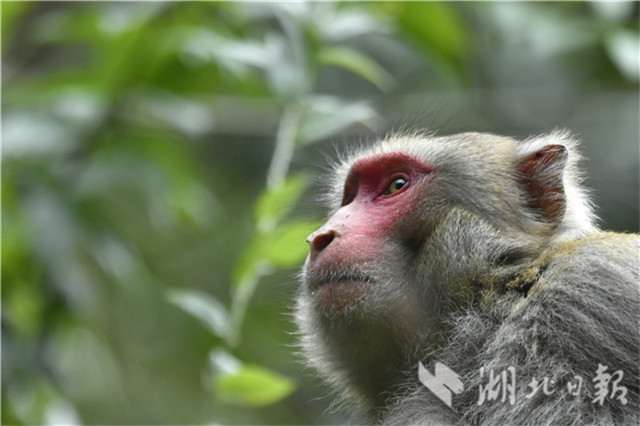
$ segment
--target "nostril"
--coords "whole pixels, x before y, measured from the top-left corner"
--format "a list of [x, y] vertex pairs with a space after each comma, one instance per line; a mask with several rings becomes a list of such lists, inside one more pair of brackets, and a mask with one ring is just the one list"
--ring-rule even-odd
[[318, 235], [312, 240], [311, 249], [316, 252], [319, 252], [326, 248], [334, 239], [336, 235], [335, 231], [329, 231]]

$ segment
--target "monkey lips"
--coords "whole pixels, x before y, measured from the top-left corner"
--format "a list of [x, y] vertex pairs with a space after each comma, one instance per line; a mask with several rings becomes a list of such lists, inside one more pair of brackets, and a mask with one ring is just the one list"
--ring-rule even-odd
[[307, 269], [305, 272], [305, 281], [308, 293], [313, 299], [314, 303], [318, 308], [325, 309], [330, 309], [334, 311], [341, 311], [350, 306], [354, 305], [366, 295], [372, 291], [374, 286], [373, 280], [369, 277], [361, 273], [349, 273], [337, 271], [319, 271], [316, 269]]

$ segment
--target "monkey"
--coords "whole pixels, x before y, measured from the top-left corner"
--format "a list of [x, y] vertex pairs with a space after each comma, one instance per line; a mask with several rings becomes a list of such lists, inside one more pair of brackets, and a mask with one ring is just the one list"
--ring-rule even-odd
[[[392, 134], [337, 161], [323, 201], [329, 205], [328, 220], [307, 238], [310, 249], [302, 271], [294, 311], [303, 356], [338, 393], [339, 401], [353, 406], [364, 422], [389, 425], [424, 424], [541, 425], [640, 424], [640, 238], [636, 235], [600, 231], [580, 167], [579, 142], [567, 131], [558, 130], [521, 140], [491, 134], [473, 133], [440, 136], [422, 131]], [[421, 377], [426, 372], [439, 386], [427, 387]], [[438, 369], [451, 373], [448, 381]]]

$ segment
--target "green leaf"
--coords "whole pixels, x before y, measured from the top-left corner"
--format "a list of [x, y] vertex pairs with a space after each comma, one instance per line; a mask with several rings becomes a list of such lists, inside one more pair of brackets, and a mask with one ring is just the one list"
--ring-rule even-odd
[[269, 238], [268, 244], [263, 244], [263, 255], [273, 267], [286, 268], [296, 266], [302, 262], [308, 253], [308, 247], [305, 240], [320, 224], [316, 222], [294, 222], [278, 228], [274, 232]]
[[4, 315], [9, 320], [8, 322], [12, 327], [12, 331], [21, 337], [36, 338], [38, 332], [43, 325], [44, 302], [42, 293], [33, 282], [19, 278], [11, 284], [14, 284], [9, 291], [3, 291], [3, 306], [5, 309]]
[[400, 21], [402, 30], [414, 38], [426, 51], [432, 55], [436, 53], [450, 61], [452, 60], [456, 62], [462, 61], [466, 54], [469, 38], [465, 23], [461, 18], [454, 5], [441, 2], [398, 2], [396, 5], [400, 12], [398, 17]]
[[383, 68], [375, 62], [364, 55], [354, 50], [342, 47], [329, 47], [320, 51], [318, 58], [321, 63], [340, 67], [348, 70], [360, 76], [369, 81], [380, 89], [384, 91], [390, 88], [394, 81], [393, 77]]
[[258, 233], [254, 238], [244, 249], [240, 256], [240, 257], [235, 266], [233, 274], [233, 287], [237, 289], [253, 282], [258, 276], [263, 274], [268, 266], [263, 257], [263, 249], [262, 249], [264, 238], [263, 240]]
[[216, 199], [205, 186], [201, 184], [198, 180], [182, 177], [174, 182], [169, 189], [167, 204], [171, 206], [176, 216], [189, 221], [203, 227], [212, 222], [215, 218], [220, 209], [219, 204]]
[[375, 33], [391, 33], [391, 28], [386, 21], [364, 10], [352, 8], [337, 8], [331, 9], [331, 16], [326, 19], [318, 19], [316, 24], [319, 32], [330, 42], [339, 43], [343, 42], [344, 40]]
[[5, 48], [12, 37], [15, 29], [17, 27], [21, 17], [27, 13], [29, 9], [37, 5], [30, 2], [13, 2], [3, 1], [1, 7], [1, 23], [0, 27], [1, 29], [2, 47]]
[[214, 377], [219, 377], [225, 375], [237, 374], [243, 366], [242, 362], [223, 348], [218, 347], [212, 350], [209, 355], [209, 364]]
[[236, 266], [233, 276], [233, 282], [236, 289], [253, 283], [256, 277], [270, 272], [272, 268], [287, 268], [297, 266], [303, 261], [308, 252], [308, 247], [305, 241], [309, 234], [320, 226], [320, 222], [300, 221], [283, 225], [268, 233], [256, 234], [251, 243], [245, 248]]
[[283, 184], [275, 188], [269, 189], [265, 189], [260, 196], [254, 210], [254, 219], [259, 231], [264, 232], [274, 228], [278, 221], [289, 213], [308, 186], [308, 181], [304, 176], [298, 175], [290, 175]]
[[229, 327], [229, 321], [228, 314], [224, 306], [216, 299], [205, 293], [193, 290], [172, 290], [167, 292], [167, 300], [179, 307], [199, 320], [214, 334], [222, 338], [226, 337]]
[[638, 53], [640, 49], [640, 36], [636, 32], [624, 30], [620, 30], [612, 34], [606, 38], [605, 44], [608, 53], [613, 62], [621, 73], [630, 80], [636, 82], [640, 80], [640, 63], [638, 60]]
[[374, 122], [379, 116], [375, 109], [365, 102], [346, 102], [337, 97], [321, 95], [323, 96], [316, 95], [309, 99], [302, 121], [299, 132], [299, 139], [303, 144], [307, 144], [329, 138], [356, 124], [360, 124], [371, 127]]
[[199, 60], [223, 64], [231, 70], [239, 71], [244, 66], [248, 65], [266, 69], [272, 65], [281, 55], [281, 48], [280, 44], [247, 39], [233, 39], [208, 29], [196, 29], [186, 36], [182, 48], [185, 53]]
[[266, 368], [254, 365], [245, 365], [234, 373], [226, 374], [221, 375], [215, 378], [214, 385], [217, 397], [222, 401], [232, 404], [256, 407], [264, 406], [273, 404], [281, 400], [290, 394], [294, 390], [295, 386], [294, 382], [290, 379]]

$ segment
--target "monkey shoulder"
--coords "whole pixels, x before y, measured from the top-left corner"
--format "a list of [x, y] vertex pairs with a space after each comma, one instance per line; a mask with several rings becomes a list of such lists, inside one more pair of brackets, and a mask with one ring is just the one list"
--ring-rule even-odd
[[536, 309], [541, 311], [539, 314], [565, 320], [558, 327], [586, 328], [594, 324], [604, 327], [610, 326], [614, 320], [625, 330], [633, 331], [634, 336], [638, 334], [637, 327], [640, 310], [640, 236], [630, 234], [598, 233], [588, 237], [563, 243], [543, 255], [538, 277], [528, 293], [522, 308], [526, 310]]
[[551, 359], [573, 360], [582, 367], [590, 368], [601, 363], [611, 362], [628, 371], [635, 379], [639, 377], [637, 356], [640, 352], [640, 330], [638, 326], [640, 319], [640, 237], [636, 235], [605, 233], [599, 233], [583, 239], [564, 243], [547, 256], [552, 260], [540, 270], [538, 279], [526, 296], [514, 305], [511, 316], [506, 322], [531, 343], [531, 350]]
[[[585, 379], [585, 385], [578, 397], [559, 396], [547, 399], [547, 404], [540, 404], [540, 399], [520, 398], [514, 407], [501, 404], [481, 408], [473, 400], [460, 409], [464, 419], [483, 424], [536, 424], [537, 419], [546, 418], [545, 424], [637, 424], [640, 401], [640, 375], [638, 357], [640, 350], [640, 332], [638, 325], [640, 318], [640, 238], [636, 235], [600, 233], [586, 238], [560, 244], [544, 255], [549, 260], [539, 269], [537, 279], [527, 293], [508, 292], [492, 306], [499, 324], [494, 331], [485, 334], [488, 338], [473, 361], [476, 369], [482, 367], [501, 372], [513, 367], [522, 381], [518, 383], [520, 394], [531, 394], [531, 380], [550, 380], [558, 391], [577, 377]], [[601, 368], [622, 372], [623, 378], [619, 383], [625, 387], [628, 404], [624, 405], [616, 400], [602, 406], [592, 403], [597, 397], [592, 379]], [[470, 389], [479, 389], [486, 384], [486, 377], [470, 374]], [[445, 354], [455, 360], [455, 350], [461, 350], [458, 345]], [[469, 326], [465, 338], [474, 339]], [[477, 317], [474, 329], [478, 329], [482, 324]], [[500, 310], [509, 305], [507, 312]]]
[[603, 307], [613, 307], [633, 302], [635, 306], [628, 306], [631, 312], [638, 312], [640, 299], [640, 236], [633, 234], [621, 234], [601, 232], [581, 239], [577, 239], [562, 243], [543, 255], [538, 279], [530, 292], [531, 298], [548, 297], [559, 298], [558, 302], [563, 304], [569, 300], [588, 302], [589, 297], [599, 296], [605, 298], [598, 301]]

